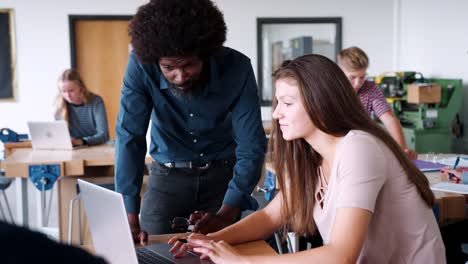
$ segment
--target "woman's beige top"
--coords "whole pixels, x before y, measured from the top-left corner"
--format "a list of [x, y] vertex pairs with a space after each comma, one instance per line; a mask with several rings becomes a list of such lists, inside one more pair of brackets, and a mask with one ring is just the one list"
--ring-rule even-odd
[[316, 197], [323, 200], [323, 209], [318, 200], [314, 209], [314, 218], [325, 245], [329, 243], [336, 212], [338, 208], [360, 208], [372, 212], [372, 218], [369, 226], [368, 233], [357, 263], [414, 263], [437, 264], [446, 263], [444, 246], [438, 226], [432, 209], [427, 206], [420, 196], [415, 186], [409, 182], [408, 178], [401, 166], [390, 150], [378, 139], [363, 131], [350, 131], [338, 144], [330, 178], [328, 184], [320, 179], [315, 193]]

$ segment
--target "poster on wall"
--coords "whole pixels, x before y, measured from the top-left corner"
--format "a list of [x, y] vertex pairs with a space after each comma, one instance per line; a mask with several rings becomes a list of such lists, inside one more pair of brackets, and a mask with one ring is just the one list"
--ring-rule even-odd
[[14, 13], [12, 9], [0, 9], [0, 102], [5, 101], [11, 101], [15, 99], [16, 82], [15, 63], [15, 42], [14, 17]]

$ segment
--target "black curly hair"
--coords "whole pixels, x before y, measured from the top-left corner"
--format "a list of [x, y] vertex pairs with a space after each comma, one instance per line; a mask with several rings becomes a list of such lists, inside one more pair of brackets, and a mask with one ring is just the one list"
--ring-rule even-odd
[[220, 49], [226, 39], [226, 32], [227, 30], [223, 15], [211, 0], [152, 0], [147, 4], [141, 6], [132, 20], [129, 26], [129, 33], [135, 54], [142, 63], [157, 63], [161, 57], [172, 57], [197, 56], [202, 59], [206, 58], [212, 55]]

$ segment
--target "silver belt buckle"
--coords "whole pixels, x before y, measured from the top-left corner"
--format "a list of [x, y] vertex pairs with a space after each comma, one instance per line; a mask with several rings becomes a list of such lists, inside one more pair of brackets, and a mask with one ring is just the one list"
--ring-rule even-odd
[[174, 163], [170, 162], [166, 163], [163, 163], [165, 167], [171, 168], [174, 167]]
[[207, 169], [210, 165], [210, 163], [209, 162], [205, 163], [205, 164], [206, 165], [198, 167], [200, 169]]
[[200, 169], [204, 169], [208, 168], [210, 164], [208, 163], [210, 162], [205, 163], [205, 165], [201, 166], [194, 166], [192, 161], [189, 161], [189, 167], [190, 169], [195, 168]]

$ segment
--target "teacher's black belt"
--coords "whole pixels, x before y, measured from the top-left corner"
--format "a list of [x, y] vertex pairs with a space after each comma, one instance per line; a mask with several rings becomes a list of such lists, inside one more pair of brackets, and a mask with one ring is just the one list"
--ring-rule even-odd
[[184, 161], [180, 161], [178, 162], [172, 162], [162, 163], [165, 167], [172, 168], [180, 168], [199, 169], [207, 169], [210, 167], [211, 163], [212, 162], [200, 162]]

